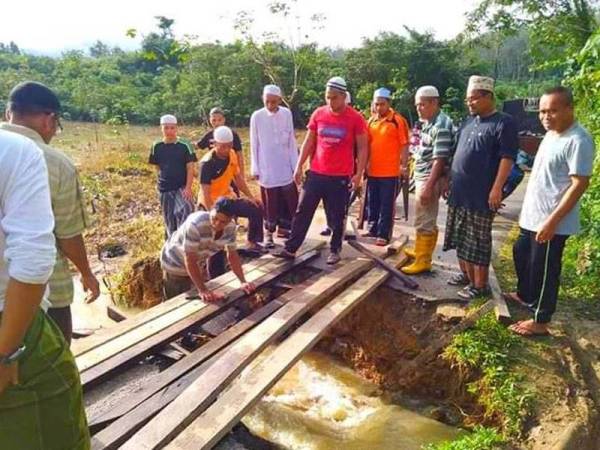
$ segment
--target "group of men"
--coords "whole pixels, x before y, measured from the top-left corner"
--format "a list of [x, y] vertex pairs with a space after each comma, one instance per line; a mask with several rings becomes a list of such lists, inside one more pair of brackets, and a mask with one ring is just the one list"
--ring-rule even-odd
[[[240, 139], [224, 122], [223, 110], [212, 109], [210, 119], [214, 129], [196, 145], [210, 150], [200, 159], [199, 176], [201, 189], [195, 205], [192, 193], [197, 161], [192, 145], [177, 137], [175, 116], [162, 117], [163, 139], [152, 146], [149, 162], [159, 167], [159, 189], [167, 237], [160, 259], [176, 293], [195, 285], [204, 301], [217, 301], [223, 296], [207, 287], [207, 280], [225, 271], [225, 256], [248, 294], [256, 287], [246, 281], [236, 247], [236, 217], [248, 217], [248, 250], [259, 252], [272, 245], [274, 232], [288, 239], [276, 255], [292, 259], [304, 240], [319, 202], [323, 201], [332, 236], [328, 264], [339, 262], [350, 195], [367, 180], [369, 234], [382, 246], [390, 241], [399, 178], [407, 175], [407, 144], [414, 143], [416, 202], [414, 261], [402, 269], [411, 275], [430, 270], [438, 233], [437, 218], [440, 196], [449, 200], [443, 249], [456, 249], [461, 271], [448, 282], [463, 287], [459, 293], [465, 300], [487, 295], [493, 218], [502, 203], [502, 190], [518, 148], [517, 128], [511, 117], [496, 111], [492, 78], [471, 76], [465, 97], [470, 116], [455, 133], [451, 120], [440, 110], [440, 94], [434, 86], [423, 86], [417, 90], [414, 103], [420, 119], [419, 136], [409, 136], [407, 122], [391, 108], [391, 92], [378, 88], [373, 97], [373, 116], [367, 121], [347, 103], [347, 85], [339, 76], [328, 80], [325, 91], [326, 105], [316, 109], [310, 118], [307, 134], [298, 154], [290, 110], [281, 105], [282, 94], [278, 86], [266, 85], [263, 94], [264, 107], [253, 114], [251, 121], [251, 175], [261, 185], [260, 199], [246, 185]], [[12, 89], [7, 104], [6, 123], [0, 124], [0, 441], [5, 449], [89, 449], [90, 443], [79, 376], [69, 345], [72, 330], [69, 304], [73, 301], [73, 287], [68, 260], [78, 269], [90, 302], [99, 295], [99, 285], [87, 261], [82, 233], [88, 222], [77, 172], [69, 158], [48, 144], [60, 129], [60, 101], [50, 89], [39, 83], [25, 82]], [[529, 310], [533, 318], [512, 324], [511, 329], [522, 336], [545, 334], [556, 307], [563, 249], [568, 237], [579, 232], [579, 202], [590, 181], [595, 151], [593, 139], [575, 120], [572, 93], [562, 86], [548, 90], [540, 99], [540, 118], [547, 132], [538, 151], [525, 196], [519, 223], [522, 230], [514, 246], [514, 260], [518, 281], [516, 292], [505, 292], [505, 298]]]

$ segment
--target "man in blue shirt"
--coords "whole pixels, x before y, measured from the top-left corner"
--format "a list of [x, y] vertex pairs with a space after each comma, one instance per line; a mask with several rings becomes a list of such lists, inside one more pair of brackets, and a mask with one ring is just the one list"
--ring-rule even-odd
[[556, 308], [560, 279], [562, 253], [568, 237], [580, 231], [579, 210], [581, 197], [588, 187], [593, 168], [595, 148], [593, 139], [587, 131], [575, 121], [573, 96], [566, 87], [557, 87], [548, 90], [541, 98], [539, 115], [542, 123], [547, 132], [537, 153], [527, 188], [520, 217], [520, 235], [513, 248], [513, 256], [518, 280], [517, 291], [503, 295], [506, 299], [526, 306], [532, 314], [532, 319], [517, 322], [511, 326], [511, 330], [518, 334], [526, 336], [548, 334], [548, 325]]
[[494, 80], [488, 77], [472, 76], [469, 80], [466, 102], [471, 115], [459, 129], [456, 148], [451, 168], [450, 181], [449, 205], [446, 227], [444, 250], [456, 249], [462, 273], [450, 280], [450, 284], [462, 284], [467, 285], [457, 294], [462, 298], [468, 300], [489, 295], [488, 276], [492, 247], [492, 224], [495, 212], [501, 206], [502, 188], [512, 168], [518, 149], [517, 127], [511, 117], [506, 114], [496, 111], [494, 95]]

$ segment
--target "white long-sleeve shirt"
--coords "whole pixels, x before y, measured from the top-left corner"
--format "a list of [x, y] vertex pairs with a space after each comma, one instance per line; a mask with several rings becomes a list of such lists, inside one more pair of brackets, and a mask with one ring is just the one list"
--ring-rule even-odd
[[265, 107], [252, 113], [250, 123], [251, 163], [250, 172], [252, 176], [259, 176], [258, 183], [265, 188], [271, 188], [289, 185], [293, 180], [293, 175], [298, 159], [298, 149], [295, 136], [292, 115], [289, 109], [280, 106], [276, 113], [271, 113]]
[[29, 284], [45, 284], [51, 276], [55, 261], [56, 250], [53, 232], [54, 226], [54, 219], [51, 207], [48, 174], [43, 154], [34, 142], [17, 134], [0, 130], [0, 312], [4, 307], [5, 294], [9, 278]]

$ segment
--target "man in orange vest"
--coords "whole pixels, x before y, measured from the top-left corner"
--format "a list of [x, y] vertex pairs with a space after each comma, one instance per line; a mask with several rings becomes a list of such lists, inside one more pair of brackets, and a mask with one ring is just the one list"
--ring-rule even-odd
[[[199, 193], [199, 202], [206, 210], [210, 210], [217, 199], [221, 197], [234, 198], [232, 210], [234, 216], [248, 218], [249, 223], [248, 232], [248, 243], [244, 253], [258, 254], [264, 251], [261, 244], [264, 238], [262, 211], [262, 203], [260, 199], [254, 197], [247, 185], [245, 180], [240, 171], [236, 153], [232, 148], [234, 137], [232, 130], [224, 125], [214, 129], [214, 147], [200, 161], [200, 181], [201, 189]], [[232, 180], [246, 198], [237, 198], [231, 186]]]

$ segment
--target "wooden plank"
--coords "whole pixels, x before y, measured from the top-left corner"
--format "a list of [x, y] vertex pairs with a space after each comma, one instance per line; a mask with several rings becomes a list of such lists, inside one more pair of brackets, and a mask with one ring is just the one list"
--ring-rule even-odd
[[494, 269], [492, 265], [490, 265], [488, 281], [492, 292], [492, 297], [494, 302], [496, 318], [501, 322], [508, 323], [511, 317], [511, 315], [507, 305], [503, 297], [502, 296], [502, 292]]
[[[184, 305], [190, 301], [185, 298], [185, 294], [181, 294], [136, 315], [135, 317], [128, 319], [113, 326], [99, 330], [91, 336], [72, 342], [71, 351], [76, 357], [97, 347], [104, 344], [108, 341], [118, 337], [134, 328], [144, 325], [149, 322], [155, 320], [165, 314]], [[228, 271], [227, 273], [207, 283], [210, 287], [217, 288], [230, 283], [236, 279], [235, 275]], [[244, 266], [245, 270], [253, 271], [268, 263], [275, 261], [274, 257], [268, 256], [264, 256]]]
[[204, 410], [228, 384], [234, 378], [264, 349], [294, 324], [299, 318], [326, 298], [342, 288], [347, 283], [373, 266], [371, 261], [358, 259], [331, 273], [320, 277], [315, 283], [289, 291], [281, 296], [289, 299], [288, 303], [242, 337], [224, 357], [215, 362], [207, 372], [190, 386], [178, 397], [120, 448], [124, 450], [136, 450], [161, 448], [180, 432]]
[[193, 352], [189, 356], [171, 366], [146, 383], [142, 390], [128, 397], [128, 401], [97, 412], [93, 415], [89, 415], [89, 425], [92, 430], [108, 423], [112, 423], [94, 436], [94, 448], [111, 449], [116, 449], [156, 414], [165, 407], [205, 371], [208, 366], [206, 362], [279, 308], [285, 303], [279, 299], [275, 299]]
[[[188, 314], [176, 321], [170, 320], [168, 316], [163, 320], [152, 321], [149, 325], [139, 327], [83, 355], [76, 359], [77, 364], [89, 364], [85, 369], [80, 368], [81, 372], [81, 382], [85, 390], [105, 378], [125, 364], [139, 359], [168, 342], [177, 338], [193, 327], [211, 319], [246, 296], [240, 289], [236, 289], [225, 301], [217, 304], [206, 304], [198, 300], [188, 300], [189, 308], [182, 307], [172, 312], [179, 315]], [[247, 275], [247, 281], [255, 281], [258, 287], [271, 282], [281, 277], [294, 268], [296, 268], [318, 256], [319, 252], [315, 250], [304, 254], [292, 261], [285, 261], [275, 269], [267, 265]], [[151, 327], [155, 324], [163, 326], [166, 322], [167, 326], [157, 328]]]
[[387, 255], [389, 256], [394, 255], [398, 253], [404, 248], [408, 241], [408, 236], [404, 235], [400, 235], [400, 236], [392, 241], [387, 247]]
[[[96, 331], [93, 335], [85, 338], [74, 341], [71, 346], [71, 350], [75, 357], [91, 350], [123, 334], [128, 332], [132, 329], [145, 324], [162, 316], [163, 314], [187, 304], [189, 300], [185, 298], [185, 293], [168, 300], [138, 314], [133, 318], [124, 321], [113, 326]], [[257, 270], [268, 264], [273, 265], [279, 265], [281, 260], [270, 255], [265, 255], [244, 265], [245, 274], [249, 275], [252, 271]], [[207, 284], [212, 290], [234, 282], [238, 278], [230, 271], [221, 276], [209, 281]], [[305, 243], [299, 250], [298, 255], [300, 256], [305, 253], [321, 248], [324, 244], [322, 241], [310, 240]]]
[[[328, 329], [347, 314], [358, 304], [378, 288], [390, 274], [382, 268], [375, 268], [363, 276], [320, 310], [259, 363], [243, 374], [201, 415], [165, 448], [176, 450], [208, 449], [213, 447], [284, 374], [309, 350], [316, 344]], [[393, 260], [401, 258], [398, 254]]]
[[404, 285], [410, 289], [417, 289], [419, 285], [413, 279], [402, 273], [394, 267], [387, 263], [381, 258], [366, 248], [361, 244], [357, 241], [348, 241], [348, 244], [366, 256], [372, 259], [375, 263], [389, 272], [393, 276], [401, 281]]

